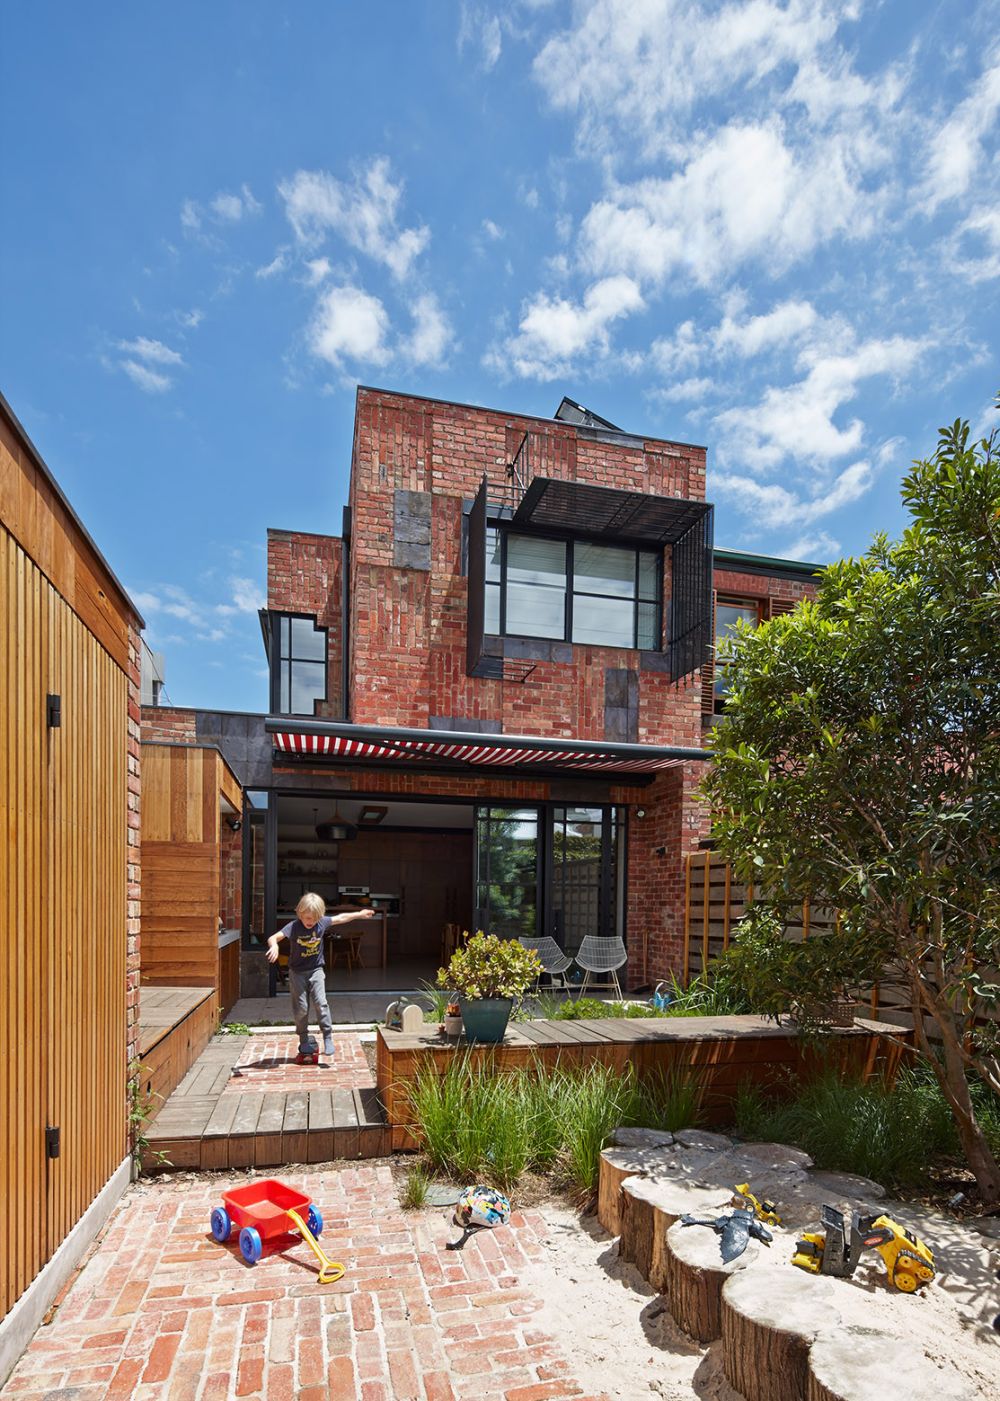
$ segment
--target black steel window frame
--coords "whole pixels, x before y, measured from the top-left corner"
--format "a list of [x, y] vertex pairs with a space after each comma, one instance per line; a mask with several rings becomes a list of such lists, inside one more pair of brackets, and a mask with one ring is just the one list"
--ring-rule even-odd
[[[314, 698], [312, 716], [316, 715], [316, 705], [327, 702], [329, 691], [329, 627], [317, 625], [316, 614], [281, 611], [271, 611], [270, 616], [270, 633], [272, 654], [270, 658], [270, 693], [271, 711], [275, 714], [301, 714], [291, 709], [292, 669], [296, 661], [315, 666], [319, 664], [316, 658], [285, 656], [282, 651], [281, 624], [284, 619], [310, 621], [315, 632], [323, 635], [323, 695]], [[287, 705], [282, 696], [282, 670], [284, 662], [288, 662]], [[289, 626], [289, 650], [291, 653], [293, 629]]]
[[[599, 908], [600, 935], [611, 937], [618, 932], [620, 912], [622, 936], [626, 943], [625, 892], [620, 873], [627, 870], [627, 836], [626, 810], [619, 805], [579, 800], [521, 801], [476, 801], [473, 813], [473, 894], [476, 926], [489, 933], [489, 910], [478, 904], [480, 884], [479, 851], [480, 822], [491, 825], [493, 811], [533, 809], [537, 814], [537, 823], [535, 936], [551, 934], [563, 948], [562, 931], [556, 927], [555, 906], [555, 849], [554, 834], [555, 810], [581, 806], [601, 811], [602, 839]], [[485, 885], [489, 885], [489, 851], [487, 860]]]
[[[765, 619], [766, 600], [756, 597], [716, 594], [713, 612], [713, 624], [720, 607], [731, 607], [756, 610], [757, 618], [755, 626], [759, 627]], [[715, 688], [718, 681], [726, 672], [727, 664], [718, 660], [717, 651], [719, 638], [713, 627], [713, 638], [712, 642], [714, 663], [713, 686], [713, 715], [723, 714], [726, 697], [717, 693]]]
[[[564, 617], [563, 636], [549, 640], [570, 643], [575, 646], [594, 646], [625, 647], [631, 650], [662, 651], [663, 625], [663, 549], [625, 543], [614, 543], [567, 534], [563, 535], [551, 532], [540, 534], [511, 529], [494, 520], [486, 523], [487, 544], [491, 530], [498, 535], [500, 542], [500, 581], [485, 579], [484, 589], [499, 589], [499, 634], [492, 635], [537, 640], [545, 635], [508, 632], [506, 625], [508, 579], [507, 575], [508, 541], [510, 537], [566, 544]], [[575, 566], [574, 548], [578, 544], [592, 544], [633, 554], [633, 594], [632, 599], [574, 588]], [[632, 606], [632, 642], [628, 644], [577, 642], [573, 640], [573, 613], [575, 597], [608, 599]], [[639, 604], [654, 604], [656, 608], [654, 631], [656, 643], [654, 647], [643, 646], [639, 640]], [[655, 598], [641, 595], [640, 554], [650, 554], [657, 557]]]

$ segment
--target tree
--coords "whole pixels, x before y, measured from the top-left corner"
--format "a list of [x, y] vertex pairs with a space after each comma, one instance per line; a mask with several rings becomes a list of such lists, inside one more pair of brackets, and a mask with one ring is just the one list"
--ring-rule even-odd
[[[753, 631], [741, 628], [727, 648], [731, 691], [714, 739], [715, 761], [703, 788], [713, 806], [717, 844], [759, 896], [749, 915], [742, 957], [752, 956], [774, 988], [813, 986], [819, 994], [872, 980], [887, 968], [908, 990], [918, 1044], [952, 1109], [964, 1152], [986, 1203], [1000, 1204], [1000, 1169], [977, 1120], [970, 1079], [1000, 1095], [1000, 1044], [996, 1024], [1000, 954], [1000, 472], [997, 433], [972, 444], [967, 422], [941, 429], [935, 455], [912, 465], [901, 491], [912, 520], [898, 543], [878, 535], [865, 555], [827, 567], [819, 577], [817, 598]], [[795, 946], [779, 939], [784, 910], [804, 897], [842, 912], [839, 932]]]

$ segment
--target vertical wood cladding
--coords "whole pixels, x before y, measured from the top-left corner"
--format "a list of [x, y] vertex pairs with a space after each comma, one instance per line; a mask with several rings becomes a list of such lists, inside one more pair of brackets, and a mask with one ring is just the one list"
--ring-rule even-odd
[[[135, 946], [129, 918], [138, 901], [138, 854], [130, 849], [130, 795], [137, 800], [138, 772], [130, 748], [130, 714], [139, 697], [128, 666], [121, 667], [6, 529], [0, 528], [0, 788], [5, 838], [0, 844], [0, 899], [4, 931], [0, 951], [0, 1020], [5, 1028], [0, 1083], [0, 1194], [5, 1206], [5, 1229], [0, 1235], [0, 1304], [6, 1313], [95, 1198], [126, 1154], [126, 1085], [129, 1050], [128, 973]], [[59, 695], [62, 721], [57, 729], [46, 726], [46, 697]], [[60, 1156], [46, 1160], [45, 1126], [60, 1128]]]
[[145, 875], [142, 957], [142, 982], [155, 985], [220, 987], [218, 924], [225, 898], [222, 884], [223, 832], [231, 836], [229, 829], [220, 827], [220, 795], [225, 795], [237, 813], [242, 809], [240, 788], [215, 749], [145, 743], [144, 748], [144, 799], [142, 829]]

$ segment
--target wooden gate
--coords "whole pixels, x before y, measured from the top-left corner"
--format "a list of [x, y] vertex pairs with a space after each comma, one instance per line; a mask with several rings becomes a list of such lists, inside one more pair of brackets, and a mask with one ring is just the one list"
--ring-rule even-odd
[[[7, 530], [0, 527], [0, 797], [4, 809], [0, 839], [0, 1194], [6, 1223], [0, 1235], [0, 1312], [8, 1312], [126, 1156], [127, 774], [128, 678]], [[51, 695], [59, 698], [58, 726], [46, 702]]]

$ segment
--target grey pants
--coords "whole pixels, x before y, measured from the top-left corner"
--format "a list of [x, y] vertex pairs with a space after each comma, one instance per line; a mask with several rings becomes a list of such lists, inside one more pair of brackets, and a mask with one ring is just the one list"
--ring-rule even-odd
[[321, 967], [308, 972], [299, 972], [289, 968], [289, 984], [296, 1031], [301, 1045], [308, 1034], [309, 1014], [309, 1002], [313, 1004], [321, 1031], [325, 1035], [332, 1033], [332, 1022], [325, 992], [325, 969]]

